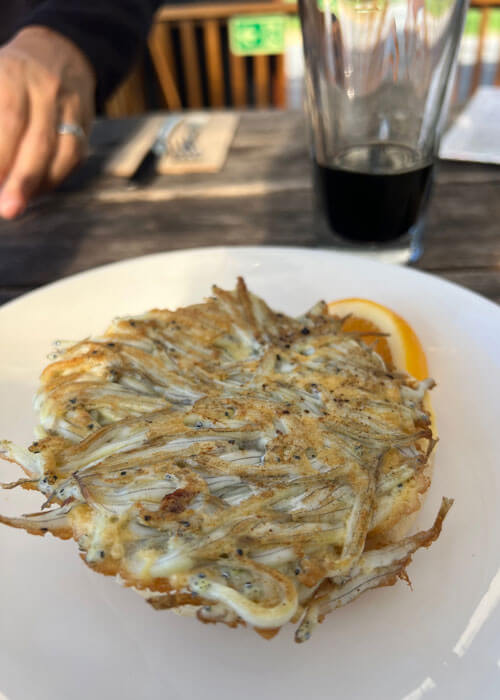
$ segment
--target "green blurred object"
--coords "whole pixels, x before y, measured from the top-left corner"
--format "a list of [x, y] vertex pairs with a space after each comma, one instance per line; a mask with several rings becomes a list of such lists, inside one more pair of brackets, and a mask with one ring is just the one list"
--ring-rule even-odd
[[317, 0], [317, 4], [319, 11], [323, 12], [327, 6], [330, 9], [333, 14], [335, 14], [337, 9], [338, 4], [338, 0]]
[[491, 9], [490, 12], [488, 27], [488, 31], [496, 34], [500, 34], [500, 9]]
[[[479, 8], [472, 8], [468, 10], [465, 23], [464, 34], [467, 36], [479, 36], [482, 12]], [[494, 8], [490, 8], [486, 33], [489, 34], [500, 34], [500, 9]]]
[[464, 30], [464, 34], [468, 36], [479, 34], [480, 25], [481, 17], [481, 11], [478, 9], [469, 9], [466, 18]]
[[233, 54], [242, 56], [282, 54], [285, 48], [286, 15], [250, 15], [248, 16], [237, 16], [230, 19], [228, 23], [230, 50]]

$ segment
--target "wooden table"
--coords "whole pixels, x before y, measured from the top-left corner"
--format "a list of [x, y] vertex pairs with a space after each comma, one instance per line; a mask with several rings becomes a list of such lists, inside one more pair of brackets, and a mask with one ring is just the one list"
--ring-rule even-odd
[[[123, 181], [102, 174], [102, 166], [109, 153], [137, 127], [138, 119], [105, 121], [96, 124], [92, 138], [93, 152], [86, 164], [75, 173], [60, 191], [35, 203], [22, 218], [14, 222], [0, 222], [0, 304], [34, 288], [97, 265], [155, 252], [212, 245], [316, 245], [312, 227], [312, 197], [303, 116], [294, 112], [245, 112], [242, 117], [226, 166], [219, 174], [161, 176], [147, 189], [131, 191]], [[442, 162], [439, 171], [425, 239], [425, 252], [417, 267], [461, 284], [499, 303], [500, 294], [500, 167]]]

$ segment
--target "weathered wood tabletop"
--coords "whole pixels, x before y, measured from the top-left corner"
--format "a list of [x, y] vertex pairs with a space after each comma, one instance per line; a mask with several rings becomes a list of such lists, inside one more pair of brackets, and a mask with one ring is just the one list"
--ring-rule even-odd
[[[60, 191], [35, 202], [24, 216], [14, 222], [0, 222], [0, 304], [33, 288], [98, 265], [155, 252], [209, 245], [317, 245], [312, 223], [312, 193], [303, 118], [299, 112], [243, 112], [226, 165], [218, 174], [159, 176], [148, 188], [131, 190], [123, 180], [103, 175], [103, 164], [111, 152], [138, 128], [139, 119], [104, 121], [96, 123], [92, 138], [92, 152], [86, 164], [73, 174]], [[495, 301], [500, 302], [500, 167], [442, 162], [439, 169], [425, 237], [425, 252], [417, 267], [459, 283]]]

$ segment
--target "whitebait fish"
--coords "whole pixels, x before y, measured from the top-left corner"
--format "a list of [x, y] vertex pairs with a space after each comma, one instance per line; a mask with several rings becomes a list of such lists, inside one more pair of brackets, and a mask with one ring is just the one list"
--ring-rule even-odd
[[381, 357], [358, 336], [341, 332], [341, 319], [331, 316], [323, 302], [298, 319], [276, 312], [250, 293], [241, 279], [232, 293], [215, 287], [207, 302], [173, 311], [154, 310], [141, 316], [116, 319], [103, 336], [88, 339], [58, 351], [57, 359], [44, 370], [36, 399], [39, 421], [36, 441], [26, 450], [5, 441], [0, 444], [0, 455], [23, 468], [26, 478], [4, 487], [37, 489], [46, 497], [39, 513], [10, 518], [0, 516], [0, 522], [35, 533], [74, 538], [87, 565], [136, 589], [157, 609], [190, 610], [203, 622], [222, 622], [232, 627], [246, 623], [268, 638], [288, 621], [297, 624], [296, 642], [308, 640], [317, 621], [368, 589], [407, 579], [406, 568], [417, 548], [429, 546], [438, 536], [451, 501], [445, 498], [432, 528], [405, 538], [404, 523], [418, 508], [430, 482], [429, 459], [435, 442], [424, 398], [433, 381], [419, 382], [408, 375], [389, 371]]

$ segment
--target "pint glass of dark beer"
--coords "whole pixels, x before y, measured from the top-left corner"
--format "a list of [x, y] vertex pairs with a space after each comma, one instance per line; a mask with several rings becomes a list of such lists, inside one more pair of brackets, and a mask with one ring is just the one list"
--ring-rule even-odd
[[434, 165], [437, 155], [452, 71], [467, 7], [467, 0], [299, 0], [306, 69], [306, 101], [308, 114], [318, 230], [322, 243], [353, 251], [364, 252], [395, 262], [414, 262], [421, 254], [426, 211], [432, 189]]

